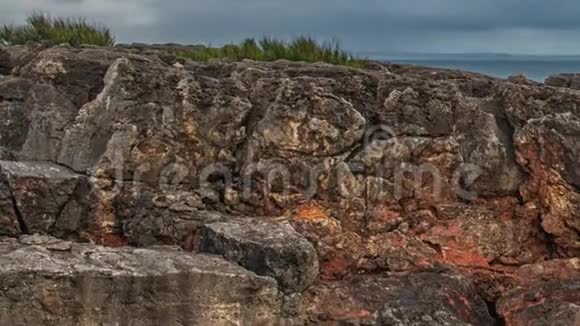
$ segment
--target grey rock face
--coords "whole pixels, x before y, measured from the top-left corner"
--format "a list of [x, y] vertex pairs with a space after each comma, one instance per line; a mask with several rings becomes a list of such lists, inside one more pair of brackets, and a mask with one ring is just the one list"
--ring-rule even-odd
[[[257, 124], [251, 137], [261, 148], [248, 147], [249, 151], [255, 155], [267, 156], [271, 153], [277, 156], [284, 157], [291, 155], [298, 156], [333, 156], [344, 152], [362, 139], [366, 122], [362, 115], [348, 102], [325, 89], [324, 79], [304, 78], [295, 78], [297, 79], [281, 80], [281, 84], [271, 96], [270, 103], [266, 108], [262, 119]], [[257, 90], [266, 94], [266, 90]], [[297, 108], [294, 103], [301, 103]], [[246, 158], [252, 160], [251, 156]]]
[[526, 85], [533, 86], [541, 86], [541, 83], [531, 80], [524, 74], [513, 74], [515, 75], [511, 75], [506, 79], [510, 82], [516, 84]]
[[568, 74], [557, 74], [549, 76], [545, 81], [545, 84], [549, 86], [568, 88], [575, 89], [580, 89], [580, 74], [566, 73]]
[[12, 65], [10, 55], [6, 49], [2, 46], [0, 46], [0, 75], [9, 75], [12, 69]]
[[[493, 303], [522, 281], [513, 268], [528, 264], [578, 256], [580, 93], [571, 89], [544, 86], [516, 77], [506, 81], [471, 73], [415, 66], [373, 63], [362, 69], [290, 62], [195, 62], [174, 56], [163, 47], [80, 47], [0, 47], [0, 237], [23, 238], [6, 242], [0, 266], [22, 266], [26, 277], [18, 278], [9, 270], [0, 289], [0, 308], [29, 313], [1, 314], [0, 324], [67, 324], [117, 321], [168, 324], [276, 324], [279, 315], [287, 325], [349, 323], [486, 325], [490, 319], [481, 298]], [[234, 273], [224, 259], [152, 249], [128, 248], [174, 245], [218, 254], [239, 265]], [[107, 249], [77, 242], [100, 244], [124, 249]], [[561, 280], [566, 272], [552, 273], [550, 279]], [[98, 305], [86, 296], [89, 291], [97, 294]], [[422, 272], [439, 270], [443, 266], [457, 273]], [[569, 311], [553, 301], [554, 311]], [[116, 299], [105, 305], [106, 293]], [[50, 239], [49, 235], [72, 242]]]
[[148, 169], [140, 172], [140, 181], [155, 186], [159, 185], [161, 172], [172, 164], [177, 164], [187, 171], [189, 179], [179, 181], [189, 182], [198, 175], [203, 168], [212, 163], [234, 159], [232, 151], [242, 140], [245, 134], [243, 124], [251, 106], [240, 87], [232, 80], [220, 81], [203, 77], [196, 79], [179, 69], [143, 62], [120, 59], [111, 66], [105, 78], [105, 87], [95, 100], [84, 106], [75, 122], [67, 133], [58, 162], [72, 167], [76, 170], [92, 170], [111, 177], [116, 177], [110, 167], [117, 161], [123, 160], [123, 180], [133, 180], [138, 173], [137, 168]]
[[[199, 194], [181, 189], [161, 191], [145, 187], [137, 187], [132, 183], [128, 183], [112, 201], [114, 215], [119, 219], [123, 235], [129, 244], [137, 246], [148, 246], [160, 243], [182, 245], [191, 248], [193, 236], [198, 229], [206, 224], [231, 219], [230, 215], [210, 210], [205, 207]], [[134, 196], [137, 191], [138, 195]]]
[[580, 169], [578, 164], [580, 157], [580, 118], [576, 115], [568, 113], [550, 115], [540, 119], [532, 120], [515, 135], [515, 142], [519, 150], [519, 159], [521, 163], [531, 173], [531, 178], [522, 190], [522, 194], [527, 198], [535, 198], [548, 209], [542, 216], [542, 225], [545, 230], [555, 237], [556, 250], [566, 257], [578, 257], [580, 253], [580, 212]]
[[3, 147], [0, 147], [0, 160], [5, 161], [12, 161], [16, 160], [13, 154], [8, 150]]
[[12, 240], [0, 241], [0, 286], [3, 290], [0, 294], [0, 324], [17, 326], [34, 325], [170, 325], [275, 325], [279, 317], [280, 303], [276, 282], [270, 278], [259, 276], [216, 257], [184, 253], [174, 248], [140, 249], [114, 249], [88, 245], [74, 244], [67, 249], [51, 238], [31, 240], [24, 238], [21, 242], [30, 243], [25, 245]]
[[[355, 323], [359, 321], [365, 325], [405, 325], [428, 326], [435, 325], [439, 326], [450, 325], [459, 326], [476, 325], [489, 326], [494, 325], [494, 321], [488, 312], [485, 303], [482, 298], [478, 296], [472, 284], [460, 275], [431, 272], [422, 272], [410, 276], [374, 277], [359, 275], [343, 281], [323, 282], [308, 290], [305, 296], [308, 303], [317, 307], [320, 314], [312, 317], [319, 324], [346, 324]], [[351, 298], [348, 300], [338, 300], [344, 297]]]
[[19, 226], [18, 216], [16, 211], [16, 207], [11, 189], [9, 185], [6, 180], [0, 181], [0, 236], [19, 236], [22, 232], [20, 224]]
[[228, 260], [235, 262], [248, 269], [260, 275], [272, 277], [278, 281], [283, 290], [289, 293], [303, 291], [315, 281], [318, 275], [318, 259], [314, 247], [300, 235], [294, 231], [290, 225], [284, 225], [252, 219], [241, 219], [209, 224], [202, 227], [199, 233], [199, 251], [221, 255]]
[[[577, 325], [580, 321], [580, 285], [580, 280], [576, 280], [560, 281], [549, 281], [532, 284], [529, 288], [515, 290], [508, 293], [497, 303], [497, 308], [499, 312], [509, 324], [534, 325]], [[539, 302], [546, 301], [542, 304], [537, 304], [538, 300]]]
[[74, 205], [83, 206], [86, 199], [82, 197], [87, 194], [87, 182], [86, 178], [58, 165], [45, 162], [22, 162], [0, 161], [0, 181], [3, 185], [5, 196], [10, 196], [2, 201], [2, 210], [13, 214], [11, 220], [15, 219], [20, 223], [19, 228], [22, 233], [42, 233], [57, 232], [58, 228], [78, 230], [83, 216], [83, 211], [72, 212], [68, 208]]
[[62, 140], [68, 126], [75, 119], [78, 109], [56, 89], [49, 85], [39, 84], [27, 79], [9, 77], [0, 81], [0, 112], [3, 117], [3, 126], [0, 132], [0, 139], [3, 147], [13, 153], [20, 160], [54, 161], [60, 149]]
[[4, 46], [0, 44], [0, 75], [10, 75], [15, 68], [19, 67], [24, 64], [33, 59], [37, 52], [43, 51], [43, 46], [39, 45], [29, 46]]
[[103, 78], [112, 63], [118, 58], [124, 56], [131, 56], [137, 60], [152, 61], [144, 57], [133, 56], [104, 49], [76, 49], [64, 47], [53, 47], [40, 52], [29, 61], [17, 67], [16, 73], [21, 77], [43, 82], [53, 85], [73, 103], [77, 108], [94, 99], [103, 87]]

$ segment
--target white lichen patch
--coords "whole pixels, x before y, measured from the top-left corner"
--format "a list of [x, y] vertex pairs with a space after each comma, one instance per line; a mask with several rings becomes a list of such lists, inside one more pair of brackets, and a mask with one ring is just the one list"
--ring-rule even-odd
[[62, 62], [49, 59], [42, 59], [35, 64], [34, 69], [35, 72], [45, 75], [52, 79], [56, 78], [59, 74], [63, 74], [67, 73], [67, 72]]

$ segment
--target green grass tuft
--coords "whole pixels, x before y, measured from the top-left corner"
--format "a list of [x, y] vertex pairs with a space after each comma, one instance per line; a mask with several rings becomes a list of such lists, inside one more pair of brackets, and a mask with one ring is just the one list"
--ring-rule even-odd
[[[356, 67], [364, 67], [366, 60], [354, 57], [349, 53], [341, 49], [339, 43], [335, 41], [320, 43], [310, 37], [300, 37], [288, 42], [270, 38], [265, 38], [259, 41], [251, 38], [245, 40], [238, 44], [229, 44], [219, 48], [209, 47], [203, 47], [193, 50], [177, 50], [173, 51], [175, 55], [191, 59], [195, 61], [207, 61], [211, 59], [239, 60], [248, 59], [259, 61], [272, 61], [282, 59], [293, 61], [314, 62], [324, 62], [337, 65]], [[25, 44], [31, 42], [47, 41], [56, 44], [66, 43], [74, 47], [82, 45], [113, 46], [115, 41], [109, 29], [105, 27], [88, 23], [85, 18], [54, 18], [48, 15], [37, 13], [30, 16], [27, 20], [27, 24], [22, 26], [4, 25], [0, 27], [0, 43], [5, 43], [10, 45]]]
[[88, 45], [105, 46], [113, 46], [115, 42], [113, 36], [108, 28], [88, 23], [85, 18], [53, 18], [44, 14], [34, 14], [27, 18], [27, 25], [20, 26], [8, 25], [3, 25], [0, 29], [0, 40], [10, 45], [24, 44], [31, 42], [49, 41], [54, 44], [68, 43], [72, 46]]
[[337, 65], [356, 67], [364, 67], [366, 60], [354, 57], [349, 53], [341, 49], [339, 43], [335, 41], [331, 42], [320, 43], [309, 37], [300, 37], [289, 42], [269, 38], [265, 38], [258, 42], [254, 39], [250, 38], [243, 41], [239, 44], [229, 44], [219, 48], [206, 47], [194, 50], [184, 50], [176, 51], [175, 55], [198, 61], [207, 61], [211, 59], [222, 59], [238, 61], [245, 59], [249, 59], [259, 61], [272, 61], [282, 59], [293, 61], [316, 62], [324, 62]]

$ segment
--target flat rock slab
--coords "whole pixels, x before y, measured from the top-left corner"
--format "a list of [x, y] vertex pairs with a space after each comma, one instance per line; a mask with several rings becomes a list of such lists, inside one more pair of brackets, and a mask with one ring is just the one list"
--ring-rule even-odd
[[67, 326], [80, 325], [170, 325], [274, 325], [279, 313], [279, 294], [275, 280], [257, 275], [218, 257], [185, 253], [171, 247], [162, 247], [151, 249], [136, 249], [132, 248], [114, 249], [91, 245], [62, 242], [46, 236], [34, 236], [0, 241], [0, 325], [24, 326], [51, 325]]
[[42, 178], [56, 180], [61, 180], [75, 178], [79, 178], [80, 176], [69, 169], [49, 162], [22, 162], [4, 161], [0, 161], [0, 165], [2, 166], [2, 170], [11, 175], [21, 177]]
[[276, 223], [254, 219], [239, 219], [233, 221], [213, 223], [201, 228], [199, 250], [206, 253], [218, 254], [251, 270], [258, 274], [275, 278], [285, 292], [302, 292], [317, 279], [319, 267], [315, 247], [289, 225]]

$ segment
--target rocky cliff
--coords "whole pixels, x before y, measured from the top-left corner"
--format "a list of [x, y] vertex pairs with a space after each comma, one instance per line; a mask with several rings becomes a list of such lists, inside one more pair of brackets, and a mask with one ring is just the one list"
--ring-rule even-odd
[[555, 74], [550, 76], [545, 80], [545, 84], [550, 86], [559, 87], [563, 87], [575, 89], [580, 89], [580, 74], [576, 73], [569, 73], [565, 74]]
[[408, 66], [373, 64], [362, 70], [320, 64], [236, 62], [195, 63], [173, 57], [160, 50], [25, 46], [0, 48], [0, 325], [558, 325], [578, 325], [580, 315], [580, 91], [544, 86], [517, 77], [506, 81], [475, 74]]

